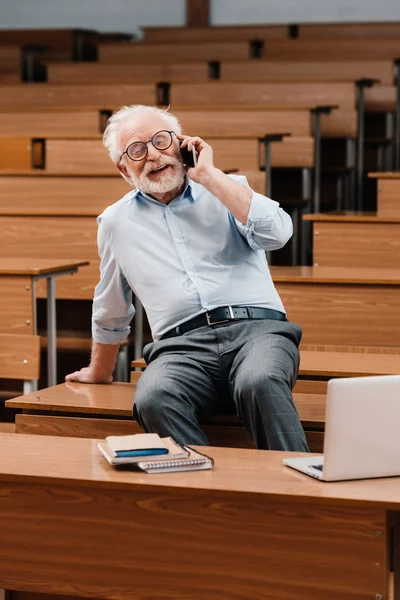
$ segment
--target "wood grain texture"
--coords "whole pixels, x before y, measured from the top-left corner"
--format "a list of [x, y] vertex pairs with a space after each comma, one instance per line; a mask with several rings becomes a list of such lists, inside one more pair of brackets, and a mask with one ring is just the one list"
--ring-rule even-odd
[[135, 103], [140, 104], [156, 104], [155, 86], [149, 84], [145, 85], [71, 85], [67, 87], [62, 85], [28, 86], [22, 84], [17, 86], [1, 86], [0, 91], [0, 108], [12, 108], [14, 113], [17, 107], [23, 107], [26, 113], [26, 108], [56, 106], [62, 110], [72, 107], [80, 107], [85, 109], [110, 109], [117, 108], [123, 105]]
[[369, 172], [368, 175], [369, 178], [388, 179], [399, 179], [400, 177], [400, 172], [391, 172], [387, 171], [389, 172]]
[[322, 62], [317, 60], [300, 62], [301, 61], [256, 61], [252, 60], [240, 62], [222, 62], [221, 67], [221, 81], [275, 81], [279, 80], [306, 81], [355, 81], [362, 78], [375, 78], [386, 84], [393, 85], [392, 60], [372, 61], [326, 61]]
[[39, 336], [29, 335], [8, 334], [0, 333], [0, 377], [7, 379], [30, 380], [38, 380], [40, 372], [40, 341]]
[[343, 39], [335, 40], [333, 44], [330, 39], [321, 39], [317, 40], [305, 39], [291, 39], [287, 40], [272, 40], [265, 46], [262, 60], [307, 61], [344, 61], [369, 60], [373, 61], [380, 60], [391, 60], [398, 56], [398, 43], [396, 39], [382, 39], [378, 40], [374, 43], [368, 39]]
[[377, 214], [381, 217], [396, 217], [400, 220], [400, 178], [385, 179], [378, 179], [377, 186]]
[[365, 90], [365, 109], [370, 112], [394, 112], [396, 109], [396, 88], [392, 85], [377, 85]]
[[281, 297], [287, 311], [289, 319], [301, 325], [303, 332], [303, 343], [308, 344], [330, 344], [378, 346], [389, 346], [398, 347], [400, 336], [400, 314], [398, 309], [400, 294], [399, 286], [384, 285], [329, 283], [276, 282], [276, 288]]
[[41, 138], [51, 135], [56, 135], [61, 136], [65, 134], [79, 136], [100, 134], [100, 116], [98, 111], [80, 111], [78, 116], [74, 111], [64, 112], [29, 112], [28, 106], [25, 112], [9, 112], [1, 114], [0, 119], [0, 135], [5, 136], [25, 136]]
[[[57, 140], [53, 139], [46, 142], [46, 168], [48, 172], [70, 172], [71, 174], [90, 171], [94, 173], [103, 172], [115, 172], [115, 166], [110, 160], [101, 141], [92, 140]], [[259, 163], [258, 154], [258, 142], [254, 139], [228, 139], [208, 139], [214, 150], [214, 158], [216, 166], [222, 170], [236, 169], [254, 171], [258, 170]], [[298, 138], [292, 138], [288, 137], [281, 142], [272, 144], [271, 160], [274, 167], [312, 167], [314, 160], [314, 141], [312, 137]]]
[[[342, 284], [369, 285], [373, 286], [380, 285], [387, 285], [396, 287], [400, 285], [400, 273], [398, 269], [374, 268], [359, 268], [327, 267], [311, 267], [304, 266], [300, 267], [271, 267], [270, 270], [274, 282], [320, 283], [331, 284]], [[369, 345], [361, 343], [357, 345]]]
[[240, 41], [248, 41], [254, 39], [283, 39], [287, 38], [287, 26], [283, 25], [268, 25], [232, 26], [217, 26], [213, 25], [212, 27], [192, 27], [188, 28], [180, 26], [178, 27], [143, 27], [144, 35], [143, 43], [186, 42], [190, 42], [194, 43], [231, 41], [235, 42]]
[[30, 138], [27, 138], [25, 133], [25, 137], [19, 138], [9, 137], [5, 137], [1, 140], [0, 149], [0, 169], [27, 169], [31, 168], [31, 142]]
[[200, 62], [161, 64], [136, 64], [128, 65], [93, 63], [54, 63], [48, 65], [48, 82], [54, 84], [85, 84], [88, 80], [94, 84], [115, 83], [137, 84], [142, 83], [156, 83], [160, 81], [167, 81], [171, 83], [191, 81], [208, 81], [208, 63]]
[[[111, 597], [120, 600], [135, 599], [144, 600], [150, 596], [168, 599], [205, 598], [212, 600], [241, 600], [245, 598], [262, 598], [266, 600], [305, 600], [316, 595], [322, 600], [336, 600], [340, 593], [350, 600], [366, 599], [379, 592], [386, 593], [386, 534], [376, 538], [376, 529], [385, 532], [385, 513], [383, 509], [334, 506], [298, 505], [294, 500], [269, 500], [266, 508], [265, 497], [254, 494], [236, 495], [217, 490], [212, 492], [181, 488], [178, 494], [172, 490], [150, 486], [142, 489], [108, 491], [84, 486], [66, 489], [55, 482], [44, 486], [23, 482], [3, 484], [0, 502], [0, 525], [4, 544], [0, 550], [0, 557], [4, 567], [0, 575], [0, 584], [5, 588], [74, 595]], [[313, 577], [303, 578], [312, 561]], [[119, 548], [118, 557], [104, 548]], [[29, 562], [25, 557], [27, 546], [30, 550]], [[164, 550], [168, 539], [168, 553]]]
[[99, 62], [104, 63], [124, 63], [126, 64], [138, 62], [145, 63], [168, 63], [225, 60], [247, 60], [250, 56], [250, 47], [248, 42], [244, 41], [237, 42], [212, 42], [199, 44], [196, 42], [189, 42], [161, 44], [154, 44], [137, 42], [121, 44], [101, 44], [98, 46], [99, 50]]
[[378, 268], [382, 266], [395, 269], [400, 267], [400, 219], [398, 223], [358, 222], [313, 222], [313, 261], [315, 266], [324, 267], [342, 266], [352, 268]]
[[16, 44], [11, 46], [4, 46], [0, 45], [0, 74], [7, 73], [13, 73], [20, 74], [21, 52], [20, 47]]
[[311, 118], [308, 110], [294, 110], [286, 109], [270, 111], [261, 109], [257, 111], [250, 111], [242, 110], [194, 111], [190, 110], [178, 110], [174, 112], [182, 126], [184, 133], [191, 135], [198, 135], [205, 138], [210, 137], [214, 138], [223, 137], [237, 138], [242, 137], [261, 137], [267, 133], [288, 132], [293, 136], [308, 137], [311, 133]]
[[117, 172], [115, 177], [79, 177], [69, 176], [67, 185], [64, 177], [57, 176], [39, 177], [33, 175], [29, 177], [4, 177], [0, 176], [0, 215], [34, 215], [84, 216], [97, 217], [109, 205], [117, 201], [130, 191], [130, 187]]
[[[51, 256], [55, 259], [67, 259], [90, 260], [90, 265], [81, 268], [76, 275], [59, 278], [56, 285], [57, 298], [92, 299], [94, 288], [99, 279], [99, 260], [97, 250], [97, 227], [96, 220], [91, 217], [66, 217], [62, 219], [55, 217], [19, 217], [0, 217], [0, 224], [2, 231], [2, 235], [0, 239], [0, 256], [5, 257], [11, 255], [16, 258], [24, 258], [29, 247], [29, 255], [33, 258], [41, 258], [45, 256]], [[37, 288], [39, 297], [47, 297], [45, 282], [39, 282]]]
[[400, 217], [394, 216], [383, 216], [374, 212], [364, 211], [366, 212], [354, 211], [334, 211], [326, 213], [315, 213], [305, 214], [302, 219], [306, 221], [319, 222], [344, 223], [400, 223]]
[[0, 257], [0, 275], [30, 276], [49, 275], [58, 272], [68, 271], [72, 269], [88, 265], [87, 261], [73, 260], [57, 260], [49, 258], [4, 258]]
[[22, 276], [16, 277], [4, 275], [0, 277], [0, 333], [34, 334], [33, 323], [34, 311], [32, 285], [31, 277], [27, 276]]
[[400, 34], [400, 24], [397, 22], [377, 22], [347, 23], [342, 22], [338, 23], [309, 23], [301, 24], [299, 28], [299, 39], [330, 39], [343, 38], [350, 39], [354, 38], [364, 40], [371, 37], [371, 43], [375, 44], [379, 39], [398, 38]]
[[269, 105], [314, 107], [320, 104], [337, 105], [351, 109], [355, 109], [355, 87], [353, 83], [325, 82], [287, 82], [249, 83], [228, 83], [220, 81], [201, 84], [176, 84], [171, 87], [171, 106], [223, 106], [228, 107], [235, 105], [261, 106], [265, 107]]

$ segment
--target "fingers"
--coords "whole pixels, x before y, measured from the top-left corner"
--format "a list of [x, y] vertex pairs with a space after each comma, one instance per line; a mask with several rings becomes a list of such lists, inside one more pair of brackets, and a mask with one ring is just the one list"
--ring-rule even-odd
[[201, 138], [197, 136], [182, 136], [181, 135], [177, 136], [182, 142], [181, 147], [187, 147], [190, 152], [193, 148], [194, 148], [199, 151], [208, 146], [208, 144]]

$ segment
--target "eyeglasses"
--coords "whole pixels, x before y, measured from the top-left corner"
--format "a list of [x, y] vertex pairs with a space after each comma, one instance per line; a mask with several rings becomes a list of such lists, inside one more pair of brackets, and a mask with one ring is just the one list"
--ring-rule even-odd
[[120, 155], [119, 163], [120, 162], [125, 153], [132, 161], [140, 161], [145, 159], [148, 154], [148, 144], [150, 143], [158, 150], [167, 150], [172, 144], [174, 131], [161, 130], [153, 135], [151, 139], [146, 142], [138, 141], [129, 145], [125, 152]]

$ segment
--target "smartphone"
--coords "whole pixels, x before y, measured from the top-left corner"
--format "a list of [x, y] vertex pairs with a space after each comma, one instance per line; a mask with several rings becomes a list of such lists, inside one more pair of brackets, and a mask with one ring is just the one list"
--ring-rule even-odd
[[[187, 147], [182, 148], [180, 147], [180, 153], [182, 161], [184, 165], [184, 166], [194, 168], [197, 164], [197, 155], [194, 147], [192, 150], [193, 151], [189, 151]], [[180, 146], [181, 146], [182, 142], [180, 142]]]

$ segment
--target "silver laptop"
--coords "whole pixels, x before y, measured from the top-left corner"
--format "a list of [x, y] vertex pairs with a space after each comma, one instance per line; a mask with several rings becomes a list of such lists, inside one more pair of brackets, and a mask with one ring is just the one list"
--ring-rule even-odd
[[299, 458], [290, 458], [282, 459], [285, 465], [321, 480], [331, 481], [383, 477], [400, 475], [400, 375], [384, 376], [332, 379], [328, 383], [324, 452], [323, 456]]

